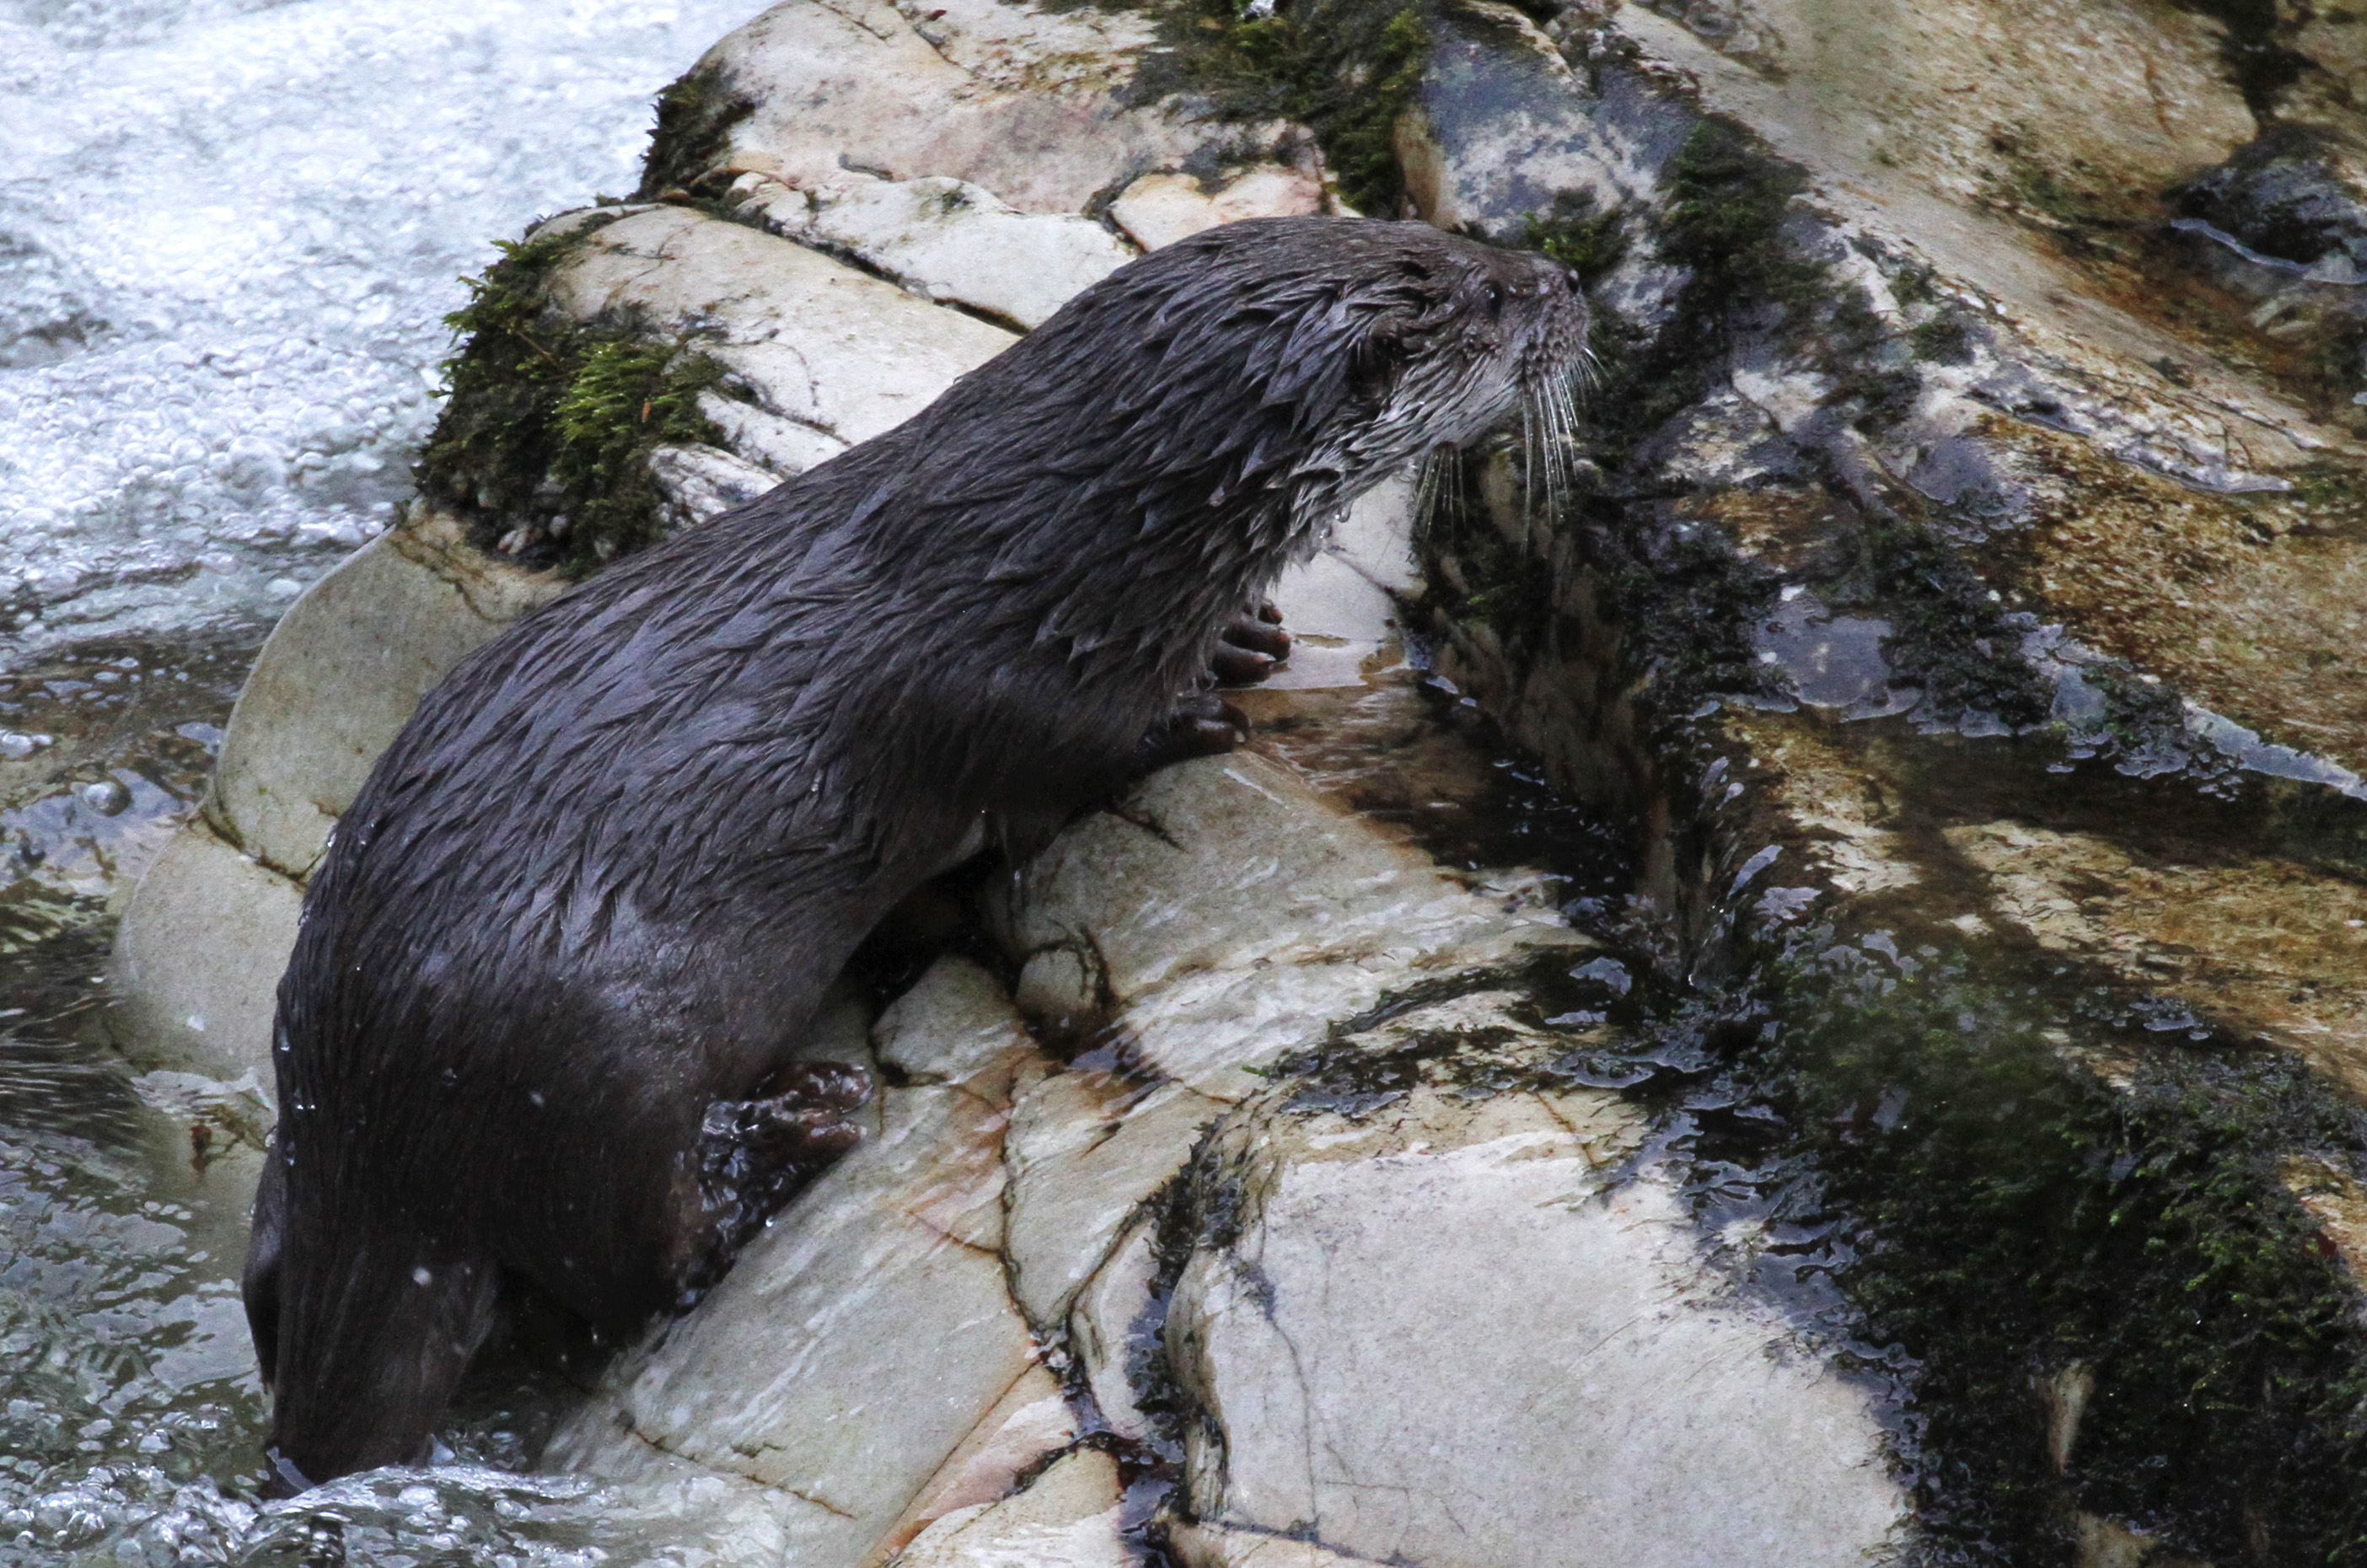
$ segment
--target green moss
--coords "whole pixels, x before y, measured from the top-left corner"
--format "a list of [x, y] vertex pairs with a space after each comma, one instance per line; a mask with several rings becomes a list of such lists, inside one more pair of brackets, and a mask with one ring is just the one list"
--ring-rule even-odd
[[1867, 554], [1871, 591], [1889, 612], [1893, 629], [1885, 649], [1904, 678], [1925, 690], [1928, 709], [1947, 719], [1967, 710], [1992, 715], [2016, 730], [2044, 722], [2051, 710], [2052, 689], [2034, 674], [2020, 654], [2020, 634], [2005, 623], [2003, 606], [1990, 599], [1982, 581], [1931, 526], [1908, 517], [1870, 518], [1862, 527], [1862, 547]]
[[733, 90], [719, 65], [699, 65], [661, 90], [655, 104], [655, 117], [638, 194], [640, 200], [655, 199], [671, 190], [695, 191], [701, 179], [720, 163], [728, 148], [730, 130], [754, 113], [755, 99]]
[[1954, 311], [1947, 311], [1933, 319], [1920, 324], [1910, 329], [1909, 339], [1914, 352], [1919, 358], [1942, 364], [1965, 364], [1974, 357], [1969, 325], [1961, 313]]
[[1184, 85], [1208, 96], [1222, 118], [1250, 121], [1286, 119], [1312, 129], [1343, 199], [1360, 212], [1395, 218], [1404, 205], [1405, 187], [1392, 144], [1397, 121], [1414, 102], [1433, 43], [1421, 6], [1402, 0], [1301, 0], [1285, 14], [1249, 17], [1226, 0], [1204, 0], [1179, 15], [1162, 69], [1146, 74], [1143, 91]]
[[[1787, 1221], [1798, 1234], [1822, 1235], [1821, 1256], [1851, 1302], [1859, 1364], [1913, 1391], [1905, 1455], [1935, 1562], [2015, 1564], [2067, 1561], [2070, 1508], [2136, 1521], [2216, 1562], [2353, 1562], [2367, 1546], [2367, 1495], [2358, 1488], [2367, 1392], [2358, 1294], [2280, 1178], [2281, 1162], [2302, 1150], [2355, 1167], [2367, 1145], [2367, 1120], [2290, 1057], [2148, 1045], [2130, 1087], [2119, 1092], [2067, 1060], [2056, 1041], [2147, 1039], [2138, 1020], [2065, 970], [2029, 988], [1980, 982], [1929, 948], [1901, 962], [1836, 948], [1830, 931], [1806, 934], [1774, 969], [1763, 1019], [1731, 1081], [1778, 1115], [1786, 1161]], [[2058, 1475], [2046, 1451], [2038, 1384], [2077, 1364], [2096, 1379], [2067, 1471]]]
[[1662, 233], [1662, 254], [1695, 273], [1695, 287], [1755, 302], [1804, 303], [1817, 295], [1826, 269], [1796, 253], [1780, 233], [1792, 199], [1806, 187], [1806, 170], [1773, 154], [1754, 132], [1723, 116], [1708, 116], [1690, 134], [1663, 176], [1670, 207]]
[[447, 318], [460, 344], [444, 368], [450, 397], [415, 470], [421, 494], [470, 519], [476, 542], [490, 549], [513, 529], [524, 528], [530, 543], [523, 557], [580, 575], [658, 538], [659, 489], [644, 460], [650, 449], [672, 442], [716, 442], [720, 435], [697, 409], [697, 394], [721, 381], [722, 366], [690, 343], [652, 340], [629, 317], [579, 324], [550, 307], [547, 289], [551, 273], [597, 226], [499, 246], [503, 258], [470, 284], [470, 301]]
[[1530, 213], [1524, 221], [1523, 243], [1571, 268], [1584, 284], [1591, 285], [1617, 266], [1628, 250], [1625, 214], [1617, 210], [1600, 210], [1591, 191], [1560, 192], [1546, 213]]

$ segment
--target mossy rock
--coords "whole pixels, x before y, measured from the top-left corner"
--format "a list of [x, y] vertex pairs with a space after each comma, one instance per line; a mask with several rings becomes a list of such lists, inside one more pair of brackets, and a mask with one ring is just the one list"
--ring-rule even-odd
[[662, 340], [647, 335], [629, 314], [577, 323], [551, 304], [550, 277], [603, 222], [596, 219], [501, 247], [503, 258], [470, 284], [470, 302], [446, 319], [462, 342], [445, 368], [450, 398], [416, 468], [422, 494], [470, 519], [474, 542], [579, 576], [663, 537], [662, 494], [646, 460], [652, 449], [677, 443], [719, 443], [720, 434], [698, 410], [699, 395], [723, 382], [726, 369], [691, 339]]

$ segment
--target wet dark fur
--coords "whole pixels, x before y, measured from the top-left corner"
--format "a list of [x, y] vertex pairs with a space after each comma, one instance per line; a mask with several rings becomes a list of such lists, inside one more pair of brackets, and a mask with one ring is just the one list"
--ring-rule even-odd
[[905, 424], [723, 517], [628, 560], [505, 630], [434, 690], [369, 777], [312, 881], [277, 1016], [279, 1127], [245, 1279], [251, 1322], [277, 1399], [273, 1441], [291, 1483], [420, 1458], [452, 1386], [493, 1324], [505, 1272], [525, 1278], [595, 1324], [627, 1331], [721, 1267], [745, 1225], [716, 1170], [820, 1162], [846, 1142], [844, 1116], [861, 1086], [775, 1075], [824, 990], [882, 914], [995, 829], [1028, 840], [1142, 769], [1180, 699], [1203, 685], [1219, 631], [1359, 492], [1438, 444], [1467, 440], [1578, 361], [1586, 312], [1562, 268], [1406, 224], [1313, 219], [1250, 222], [1203, 233], [1127, 266]]

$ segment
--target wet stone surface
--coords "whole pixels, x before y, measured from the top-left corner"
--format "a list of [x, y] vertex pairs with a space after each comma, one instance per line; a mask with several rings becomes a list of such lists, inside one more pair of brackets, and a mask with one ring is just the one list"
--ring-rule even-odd
[[[1357, 520], [1279, 596], [1308, 635], [1283, 680], [1247, 695], [1257, 747], [1161, 776], [1026, 869], [946, 890], [928, 944], [860, 972], [804, 1050], [879, 1074], [874, 1137], [788, 1210], [697, 1311], [600, 1370], [504, 1361], [444, 1436], [473, 1466], [363, 1477], [267, 1515], [221, 1493], [255, 1412], [223, 1350], [220, 1202], [265, 1111], [187, 1029], [136, 1083], [62, 1027], [20, 1030], [26, 1278], [129, 1293], [59, 1341], [83, 1384], [41, 1383], [17, 1550], [106, 1551], [155, 1514], [210, 1560], [568, 1561], [1326, 1565], [1532, 1562], [2178, 1564], [2345, 1561], [2360, 1552], [2367, 1062], [2367, 717], [2358, 707], [2361, 305], [2348, 273], [2362, 33], [2329, 10], [1943, 5], [1907, 26], [1884, 4], [1285, 5], [1093, 14], [999, 5], [832, 8], [794, 0], [722, 42], [662, 105], [660, 146], [635, 201], [564, 216], [479, 285], [439, 498], [466, 525], [428, 597], [507, 573], [548, 588], [881, 428], [1117, 259], [1212, 217], [1355, 199], [1552, 251], [1590, 280], [1601, 322], [1590, 419], [1568, 452], [1498, 438], [1432, 480], [1413, 556]], [[0, 746], [28, 936], [81, 960], [117, 883], [189, 809], [205, 731], [130, 744], [52, 714], [72, 684], [25, 687]], [[203, 833], [290, 901], [354, 758], [319, 771], [294, 699], [269, 701]], [[99, 1415], [220, 1409], [186, 1472]], [[256, 922], [212, 977], [253, 1001], [282, 933]], [[633, 428], [572, 430], [557, 414], [637, 406]], [[578, 1476], [514, 1475], [544, 1437]], [[117, 1343], [146, 1357], [119, 1386], [90, 1381]], [[1024, 280], [978, 271], [986, 255], [1035, 257]]]

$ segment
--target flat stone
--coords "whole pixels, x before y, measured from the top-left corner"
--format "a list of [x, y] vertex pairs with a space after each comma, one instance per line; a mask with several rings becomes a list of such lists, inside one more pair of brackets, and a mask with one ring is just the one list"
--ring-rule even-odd
[[1150, 173], [1130, 183], [1110, 204], [1110, 218], [1145, 249], [1156, 249], [1204, 230], [1249, 218], [1319, 215], [1330, 210], [1321, 182], [1302, 167], [1268, 164], [1246, 168], [1216, 184], [1206, 185], [1195, 176], [1175, 173]]
[[649, 452], [645, 461], [664, 497], [661, 506], [662, 521], [671, 529], [704, 522], [764, 495], [780, 482], [772, 472], [726, 450], [701, 444], [659, 446]]
[[1362, 686], [1364, 667], [1394, 635], [1397, 608], [1390, 595], [1339, 556], [1323, 551], [1283, 574], [1271, 597], [1294, 641], [1289, 659], [1263, 683], [1267, 689], [1313, 689]]
[[1071, 297], [1139, 253], [1099, 224], [1069, 213], [1022, 213], [980, 186], [939, 176], [898, 182], [849, 175], [808, 188], [791, 187], [763, 175], [742, 176], [748, 208], [789, 238], [857, 257], [933, 301], [957, 302], [1024, 328], [1038, 326]]
[[550, 1441], [546, 1464], [629, 1479], [647, 1469], [651, 1450], [724, 1475], [744, 1477], [812, 1506], [787, 1513], [795, 1560], [807, 1568], [854, 1568], [893, 1529], [956, 1451], [1035, 1366], [1034, 1341], [1007, 1295], [999, 1256], [1002, 1132], [1008, 1108], [969, 1088], [929, 1085], [884, 1091], [886, 1129], [831, 1169], [777, 1217], [698, 1309], [619, 1366]]
[[661, 337], [696, 335], [703, 347], [735, 373], [764, 412], [851, 446], [881, 433], [924, 407], [957, 378], [1014, 342], [1014, 335], [962, 313], [933, 306], [889, 284], [786, 239], [688, 210], [664, 207], [600, 228], [552, 277], [551, 296], [571, 316], [587, 321], [615, 312], [636, 314], [644, 332]]
[[277, 985], [295, 940], [302, 894], [297, 883], [227, 845], [201, 820], [187, 825], [167, 844], [136, 887], [121, 918], [108, 966], [115, 1004], [108, 1016], [110, 1034], [137, 1066], [194, 1073], [207, 1079], [272, 1085], [271, 1040]]
[[1156, 1437], [1153, 1421], [1140, 1404], [1140, 1392], [1134, 1385], [1130, 1370], [1137, 1359], [1155, 1353], [1163, 1314], [1155, 1296], [1160, 1268], [1156, 1227], [1147, 1217], [1128, 1226], [1090, 1280], [1077, 1292], [1069, 1323], [1069, 1348], [1084, 1373], [1086, 1387], [1104, 1425], [1119, 1437], [1141, 1443]]
[[1148, 1066], [1217, 1099], [1236, 1100], [1256, 1091], [1259, 1081], [1242, 1070], [1321, 1039], [1328, 1026], [1421, 979], [1516, 960], [1534, 948], [1591, 946], [1561, 923], [1537, 881], [1509, 873], [1483, 890], [1465, 886], [1420, 852], [1319, 799], [1283, 767], [1245, 751], [1168, 768], [1145, 780], [1115, 810], [1082, 820], [1029, 865], [1001, 913], [1005, 939], [1022, 956], [1064, 949], [1094, 968], [1094, 994], [1114, 998], [1129, 1051]]
[[1684, 1200], [1661, 1180], [1613, 1176], [1643, 1131], [1636, 1113], [1607, 1093], [1506, 1094], [1476, 1102], [1426, 1086], [1362, 1119], [1289, 1113], [1270, 1100], [1235, 1114], [1192, 1179], [1202, 1201], [1226, 1203], [1231, 1241], [1197, 1247], [1178, 1280], [1165, 1332], [1174, 1368], [1201, 1418], [1184, 1421], [1192, 1516], [1233, 1529], [1297, 1535], [1352, 1557], [1445, 1568], [1693, 1568], [1710, 1562], [1857, 1565], [1884, 1554], [1908, 1515], [1865, 1395], [1795, 1346], [1780, 1315], [1705, 1270]]
[[1116, 1460], [1096, 1449], [1081, 1449], [1063, 1457], [1025, 1490], [1002, 1501], [964, 1509], [934, 1524], [895, 1560], [900, 1568], [1126, 1568], [1139, 1560], [1127, 1550], [1122, 1535], [1121, 1487]]
[[872, 1047], [879, 1062], [914, 1082], [980, 1085], [982, 1079], [994, 1081], [985, 1092], [1000, 1096], [1006, 1091], [1011, 1064], [1033, 1047], [1033, 1040], [998, 979], [974, 960], [952, 953], [934, 960], [919, 980], [883, 1011], [873, 1029]]
[[1203, 1523], [1181, 1523], [1169, 1529], [1170, 1542], [1187, 1568], [1381, 1568], [1363, 1559], [1353, 1558], [1310, 1542], [1286, 1537]]
[[1335, 526], [1324, 551], [1341, 561], [1378, 587], [1397, 596], [1419, 593], [1423, 581], [1412, 547], [1418, 497], [1411, 475], [1400, 475], [1382, 482], [1361, 496]]
[[1222, 1104], [1176, 1084], [1146, 1087], [1104, 1074], [1073, 1071], [1040, 1077], [1017, 1094], [1004, 1145], [1008, 1181], [1003, 1252], [1012, 1275], [1014, 1295], [1041, 1335], [1064, 1324], [1076, 1293], [1103, 1264], [1124, 1223], [1181, 1169], [1204, 1128], [1225, 1108]]
[[776, 415], [750, 403], [708, 391], [700, 394], [697, 405], [701, 414], [719, 427], [732, 453], [779, 479], [789, 478], [847, 449], [847, 443], [821, 430]]
[[459, 520], [430, 511], [373, 541], [313, 585], [294, 602], [266, 642], [227, 725], [205, 812], [223, 835], [277, 871], [301, 880], [317, 862], [331, 829], [419, 701], [466, 654], [523, 612], [564, 590], [557, 577], [524, 572], [468, 547]]
[[1312, 149], [1287, 127], [1210, 123], [1194, 106], [1173, 99], [1129, 106], [1138, 61], [1156, 41], [1156, 20], [1144, 14], [1091, 8], [1070, 10], [976, 0], [908, 10], [877, 0], [829, 5], [794, 0], [772, 8], [719, 43], [699, 62], [720, 72], [728, 89], [753, 101], [753, 112], [730, 127], [718, 166], [764, 172], [802, 187], [824, 185], [854, 167], [899, 180], [944, 176], [975, 183], [1025, 213], [1080, 212], [1093, 197], [1143, 172], [1182, 167], [1209, 143], [1290, 146], [1302, 161]]
[[959, 1511], [970, 1515], [1013, 1493], [1021, 1476], [1038, 1468], [1045, 1459], [1075, 1442], [1079, 1426], [1058, 1379], [1042, 1365], [1031, 1366], [946, 1460], [893, 1527], [878, 1540], [866, 1559], [866, 1566], [887, 1561], [935, 1522]]

